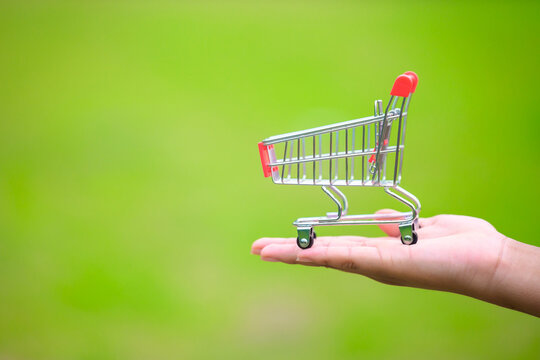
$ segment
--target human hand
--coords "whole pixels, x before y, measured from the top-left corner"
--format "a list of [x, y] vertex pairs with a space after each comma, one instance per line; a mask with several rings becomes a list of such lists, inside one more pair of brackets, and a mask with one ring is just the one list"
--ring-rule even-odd
[[[450, 215], [440, 215], [419, 220], [420, 227], [417, 231], [419, 239], [417, 244], [410, 246], [403, 245], [399, 239], [400, 233], [397, 225], [380, 225], [388, 237], [370, 238], [357, 236], [319, 237], [311, 248], [304, 250], [297, 247], [295, 238], [263, 238], [255, 241], [252, 247], [252, 253], [260, 255], [262, 260], [313, 266], [322, 266], [363, 275], [386, 284], [407, 286], [455, 292], [538, 315], [540, 311], [539, 306], [534, 304], [532, 310], [528, 307], [524, 309], [514, 303], [514, 296], [503, 291], [513, 287], [517, 293], [522, 293], [528, 284], [522, 284], [524, 276], [515, 276], [516, 265], [514, 261], [525, 254], [534, 253], [532, 258], [526, 261], [531, 264], [533, 273], [538, 277], [540, 255], [538, 248], [520, 243], [502, 235], [489, 223], [481, 219], [466, 216]], [[533, 295], [540, 300], [540, 287]], [[378, 213], [389, 213], [393, 210], [383, 210]], [[527, 247], [524, 251], [519, 245]]]

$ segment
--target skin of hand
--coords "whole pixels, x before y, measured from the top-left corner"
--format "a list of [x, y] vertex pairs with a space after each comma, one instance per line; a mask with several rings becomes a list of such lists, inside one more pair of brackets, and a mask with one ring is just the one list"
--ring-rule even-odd
[[[322, 237], [316, 239], [312, 247], [305, 250], [299, 249], [296, 244], [296, 238], [263, 238], [253, 242], [252, 253], [260, 256], [262, 260], [312, 266], [321, 266], [363, 275], [386, 284], [423, 288], [458, 293], [531, 314], [540, 317], [540, 248], [515, 241], [501, 234], [490, 224], [484, 220], [472, 217], [455, 215], [438, 215], [433, 217], [420, 219], [417, 231], [419, 239], [417, 244], [409, 246], [401, 244], [398, 226], [394, 224], [379, 226], [389, 236], [377, 238], [371, 238], [356, 236]], [[380, 214], [393, 212], [393, 210], [380, 210]]]

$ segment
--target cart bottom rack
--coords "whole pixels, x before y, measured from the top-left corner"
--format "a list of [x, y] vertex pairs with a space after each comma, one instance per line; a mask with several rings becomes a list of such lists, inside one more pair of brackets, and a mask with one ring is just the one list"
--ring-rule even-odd
[[[411, 211], [386, 214], [377, 214], [347, 215], [347, 208], [348, 202], [346, 197], [338, 188], [333, 187], [321, 187], [337, 205], [339, 210], [335, 213], [328, 213], [322, 217], [315, 217], [299, 218], [293, 223], [297, 228], [297, 244], [300, 248], [305, 249], [310, 248], [316, 238], [316, 232], [312, 229], [316, 226], [349, 225], [367, 225], [390, 224], [398, 224], [401, 236], [402, 243], [408, 245], [414, 245], [418, 240], [418, 236], [416, 232], [418, 228], [418, 217], [421, 207], [420, 203], [416, 197], [399, 186], [384, 188], [385, 192], [410, 207]], [[329, 190], [333, 191], [340, 199], [339, 201]]]

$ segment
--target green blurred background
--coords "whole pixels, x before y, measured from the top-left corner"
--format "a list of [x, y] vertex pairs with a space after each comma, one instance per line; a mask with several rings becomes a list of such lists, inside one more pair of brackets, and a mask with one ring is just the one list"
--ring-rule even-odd
[[[402, 185], [421, 199], [424, 217], [446, 212], [486, 218], [507, 236], [540, 246], [537, 233], [540, 117], [538, 113], [540, 6], [538, 2], [464, 2], [247, 1], [222, 2], [124, 1], [2, 1], [0, 13], [0, 359], [57, 359], [352, 358], [540, 358], [540, 321], [532, 317], [458, 295], [383, 285], [362, 277], [334, 271], [263, 262], [248, 253], [253, 240], [263, 236], [296, 236], [291, 222], [298, 216], [315, 216], [334, 208], [318, 187], [280, 187], [263, 178], [256, 144], [264, 137], [369, 115], [375, 98], [386, 101], [395, 76], [407, 70], [415, 70], [421, 79], [410, 110]], [[363, 212], [397, 205], [379, 189], [350, 189], [352, 211]], [[372, 227], [320, 229], [318, 235], [351, 233], [375, 236], [381, 232]]]

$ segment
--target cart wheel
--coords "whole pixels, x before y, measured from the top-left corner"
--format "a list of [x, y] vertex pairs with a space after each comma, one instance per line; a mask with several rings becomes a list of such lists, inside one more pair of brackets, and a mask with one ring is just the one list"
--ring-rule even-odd
[[302, 249], [306, 249], [310, 248], [313, 244], [316, 237], [316, 236], [315, 232], [311, 231], [309, 235], [309, 239], [307, 238], [302, 237], [304, 238], [297, 237], [297, 246]]
[[308, 239], [304, 238], [300, 239], [301, 238], [297, 237], [297, 246], [302, 249], [306, 249], [310, 248], [313, 244], [313, 238]]
[[414, 231], [412, 231], [412, 238], [408, 235], [405, 236], [405, 240], [403, 236], [401, 238], [401, 242], [406, 245], [411, 245], [416, 244], [418, 240], [418, 236], [416, 232]]

